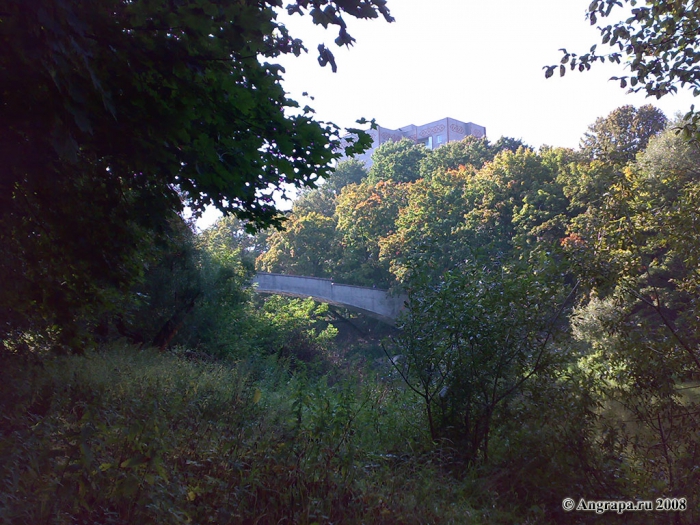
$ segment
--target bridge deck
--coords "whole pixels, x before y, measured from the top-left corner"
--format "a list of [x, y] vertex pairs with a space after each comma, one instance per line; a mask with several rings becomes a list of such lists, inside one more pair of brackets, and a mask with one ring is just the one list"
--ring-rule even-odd
[[393, 323], [403, 308], [407, 296], [392, 296], [385, 290], [350, 285], [338, 284], [328, 279], [303, 276], [294, 276], [260, 272], [255, 276], [253, 283], [257, 284], [257, 292], [262, 293], [275, 293], [300, 297], [311, 297], [321, 302], [325, 302], [365, 312]]

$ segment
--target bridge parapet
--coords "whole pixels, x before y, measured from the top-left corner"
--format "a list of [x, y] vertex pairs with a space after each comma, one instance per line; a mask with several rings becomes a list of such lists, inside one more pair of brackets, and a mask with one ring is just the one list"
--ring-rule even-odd
[[403, 309], [406, 296], [392, 296], [386, 290], [335, 283], [329, 279], [304, 276], [296, 276], [259, 272], [253, 280], [259, 293], [273, 293], [303, 297], [311, 297], [319, 301], [329, 303], [362, 311], [381, 318], [392, 323]]

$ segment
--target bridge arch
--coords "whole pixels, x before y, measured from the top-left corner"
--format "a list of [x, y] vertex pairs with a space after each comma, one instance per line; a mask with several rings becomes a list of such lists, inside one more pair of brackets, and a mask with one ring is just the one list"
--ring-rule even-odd
[[400, 312], [404, 309], [404, 304], [407, 298], [405, 295], [391, 296], [388, 291], [380, 289], [334, 283], [333, 280], [306, 276], [295, 276], [272, 273], [258, 272], [253, 280], [256, 292], [286, 295], [304, 298], [310, 297], [320, 302], [325, 302], [365, 313], [382, 320], [393, 325]]

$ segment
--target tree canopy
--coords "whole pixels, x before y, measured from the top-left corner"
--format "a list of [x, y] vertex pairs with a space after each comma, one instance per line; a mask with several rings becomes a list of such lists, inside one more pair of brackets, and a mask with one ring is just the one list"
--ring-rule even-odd
[[429, 150], [407, 138], [404, 138], [397, 142], [389, 141], [378, 147], [372, 157], [373, 163], [369, 171], [368, 179], [372, 184], [384, 180], [392, 180], [398, 182], [412, 182], [420, 178], [419, 170], [421, 161], [428, 155]]
[[[144, 255], [137, 252], [167, 233], [172, 216], [187, 203], [196, 213], [209, 204], [260, 226], [279, 225], [282, 221], [271, 194], [288, 186], [310, 186], [332, 172], [331, 161], [339, 156], [340, 130], [336, 125], [314, 120], [312, 109], [288, 98], [281, 83], [283, 68], [273, 62], [280, 54], [300, 54], [306, 48], [276, 19], [281, 0], [253, 2], [183, 1], [165, 3], [148, 0], [48, 0], [42, 1], [6, 0], [0, 14], [0, 121], [0, 245], [5, 256], [0, 266], [0, 281], [14, 284], [1, 293], [0, 324], [7, 331], [26, 316], [55, 317], [56, 312], [66, 312], [59, 325], [67, 325], [84, 306], [109, 300], [107, 289], [124, 291], [143, 271]], [[385, 0], [313, 1], [300, 0], [287, 7], [290, 13], [307, 14], [313, 23], [338, 29], [337, 45], [352, 44], [344, 17], [373, 18], [380, 16], [391, 22]], [[319, 45], [319, 63], [337, 68], [331, 50]], [[354, 148], [363, 149], [369, 136], [360, 133]]]
[[429, 151], [427, 155], [420, 161], [420, 173], [422, 178], [429, 178], [434, 171], [438, 170], [443, 171], [447, 169], [457, 169], [461, 166], [471, 165], [478, 170], [487, 162], [491, 162], [499, 152], [506, 150], [516, 152], [519, 147], [527, 147], [522, 141], [508, 137], [501, 137], [493, 144], [485, 137], [476, 137], [468, 134], [463, 140], [447, 143], [438, 148]]
[[[273, 222], [277, 212], [268, 191], [283, 184], [304, 185], [330, 173], [329, 162], [337, 155], [338, 127], [313, 120], [310, 107], [293, 113], [288, 110], [300, 105], [287, 97], [281, 84], [283, 68], [268, 61], [284, 53], [300, 54], [304, 49], [301, 40], [293, 39], [276, 19], [275, 7], [281, 7], [281, 0], [251, 3], [179, 2], [167, 8], [157, 2], [89, 1], [52, 0], [40, 3], [9, 0], [2, 12], [2, 52], [0, 63], [3, 79], [3, 154], [4, 158], [3, 201], [11, 197], [13, 185], [30, 173], [50, 171], [61, 179], [67, 177], [67, 165], [93, 163], [104, 179], [106, 170], [126, 186], [155, 184], [168, 194], [175, 185], [195, 210], [209, 204], [264, 225]], [[289, 7], [290, 13], [309, 11], [314, 23], [339, 27], [338, 44], [352, 44], [342, 14], [370, 19], [380, 12], [391, 21], [384, 0], [310, 3], [302, 0]], [[329, 50], [324, 48], [319, 58], [336, 64]]]
[[630, 105], [626, 105], [616, 109], [607, 116], [598, 118], [595, 123], [588, 127], [588, 131], [581, 140], [581, 148], [583, 152], [592, 158], [617, 163], [625, 163], [634, 159], [637, 154], [645, 149], [650, 138], [664, 130], [668, 121], [662, 111], [648, 104], [639, 108]]

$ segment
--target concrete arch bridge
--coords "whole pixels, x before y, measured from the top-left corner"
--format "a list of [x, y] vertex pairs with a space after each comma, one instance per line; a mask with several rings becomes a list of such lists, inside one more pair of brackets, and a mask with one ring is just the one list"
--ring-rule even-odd
[[259, 293], [277, 294], [305, 298], [310, 297], [318, 301], [340, 306], [367, 314], [393, 325], [400, 312], [404, 309], [404, 304], [407, 299], [405, 295], [392, 296], [385, 290], [373, 288], [333, 283], [333, 280], [313, 277], [285, 275], [281, 274], [258, 272], [253, 280], [255, 291]]

